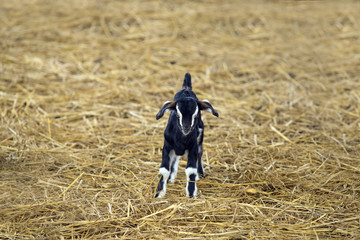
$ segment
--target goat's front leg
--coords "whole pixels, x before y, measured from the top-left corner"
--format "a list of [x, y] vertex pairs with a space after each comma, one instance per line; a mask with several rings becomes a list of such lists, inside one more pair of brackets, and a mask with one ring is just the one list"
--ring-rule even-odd
[[155, 197], [156, 198], [164, 197], [166, 193], [166, 185], [170, 175], [170, 164], [171, 166], [170, 157], [170, 152], [169, 147], [165, 144], [163, 148], [162, 155], [162, 162], [159, 170], [160, 180], [158, 184], [156, 192]]
[[187, 197], [194, 197], [198, 194], [197, 193], [196, 181], [199, 180], [198, 174], [197, 163], [198, 151], [198, 147], [196, 144], [189, 152], [188, 156], [188, 160], [187, 165], [185, 171], [187, 178], [187, 182], [186, 189]]

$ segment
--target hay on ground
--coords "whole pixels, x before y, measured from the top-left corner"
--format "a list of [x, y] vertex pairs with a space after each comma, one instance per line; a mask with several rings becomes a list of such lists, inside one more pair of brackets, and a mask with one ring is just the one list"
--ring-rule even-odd
[[[360, 21], [359, 1], [324, 2], [300, 1], [123, 1], [15, 1], [0, 1], [0, 238], [9, 239], [305, 239], [354, 239], [359, 236], [360, 152], [359, 128], [360, 100]], [[204, 162], [207, 177], [197, 182], [201, 194], [195, 199], [185, 198], [185, 159], [181, 160], [176, 184], [168, 185], [166, 198], [153, 199], [158, 176], [166, 117], [156, 122], [155, 115], [164, 101], [169, 100], [180, 87], [186, 71], [193, 75], [193, 87], [200, 99], [208, 99], [219, 112], [220, 119], [204, 114], [205, 129]]]

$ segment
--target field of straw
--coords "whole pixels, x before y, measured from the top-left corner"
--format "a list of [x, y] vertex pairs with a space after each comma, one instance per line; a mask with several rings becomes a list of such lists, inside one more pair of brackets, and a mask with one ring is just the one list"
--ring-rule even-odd
[[[323, 239], [359, 239], [360, 232], [360, 1], [201, 1], [122, 1], [68, 0], [62, 1], [40, 0], [0, 0], [0, 239]], [[159, 199], [153, 197], [157, 185], [164, 131], [168, 115], [156, 122], [155, 116], [164, 102], [173, 98], [175, 92], [179, 91], [186, 71], [193, 75], [193, 88], [200, 99], [208, 99], [219, 113], [219, 119], [205, 112], [204, 165], [207, 177], [198, 181], [199, 195], [194, 199], [186, 198], [185, 159], [181, 159], [176, 183], [168, 185], [166, 197]]]

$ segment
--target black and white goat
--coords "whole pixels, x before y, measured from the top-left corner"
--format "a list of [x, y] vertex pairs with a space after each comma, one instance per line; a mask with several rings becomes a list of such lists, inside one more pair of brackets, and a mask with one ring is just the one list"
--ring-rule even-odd
[[186, 73], [184, 81], [181, 90], [175, 94], [174, 100], [165, 102], [156, 116], [157, 120], [161, 118], [165, 113], [171, 111], [167, 126], [164, 133], [165, 138], [162, 153], [162, 161], [159, 172], [161, 176], [157, 189], [155, 197], [159, 198], [165, 196], [167, 182], [173, 183], [177, 174], [179, 161], [180, 157], [184, 155], [187, 157], [187, 165], [185, 171], [187, 179], [186, 192], [188, 197], [195, 197], [197, 193], [196, 182], [199, 178], [204, 176], [204, 171], [202, 163], [204, 125], [201, 119], [201, 110], [205, 110], [210, 112], [218, 118], [218, 114], [207, 100], [199, 101], [192, 89], [191, 78], [190, 74]]

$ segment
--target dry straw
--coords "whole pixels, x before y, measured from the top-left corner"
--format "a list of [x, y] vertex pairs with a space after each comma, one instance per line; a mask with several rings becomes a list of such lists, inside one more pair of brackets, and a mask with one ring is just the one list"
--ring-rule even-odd
[[[357, 239], [360, 235], [359, 197], [360, 155], [359, 127], [360, 103], [360, 6], [358, 1], [223, 1], [66, 1], [0, 1], [0, 239], [295, 239]], [[179, 173], [175, 184], [169, 185], [166, 198], [153, 199], [161, 157], [162, 136], [167, 118], [156, 122], [155, 115], [164, 101], [171, 99], [180, 86], [185, 71], [193, 75], [193, 86], [200, 99], [208, 99], [219, 112], [219, 120], [205, 114], [204, 163], [207, 177], [197, 182], [201, 194], [195, 199], [185, 199], [185, 160], [181, 159]]]

